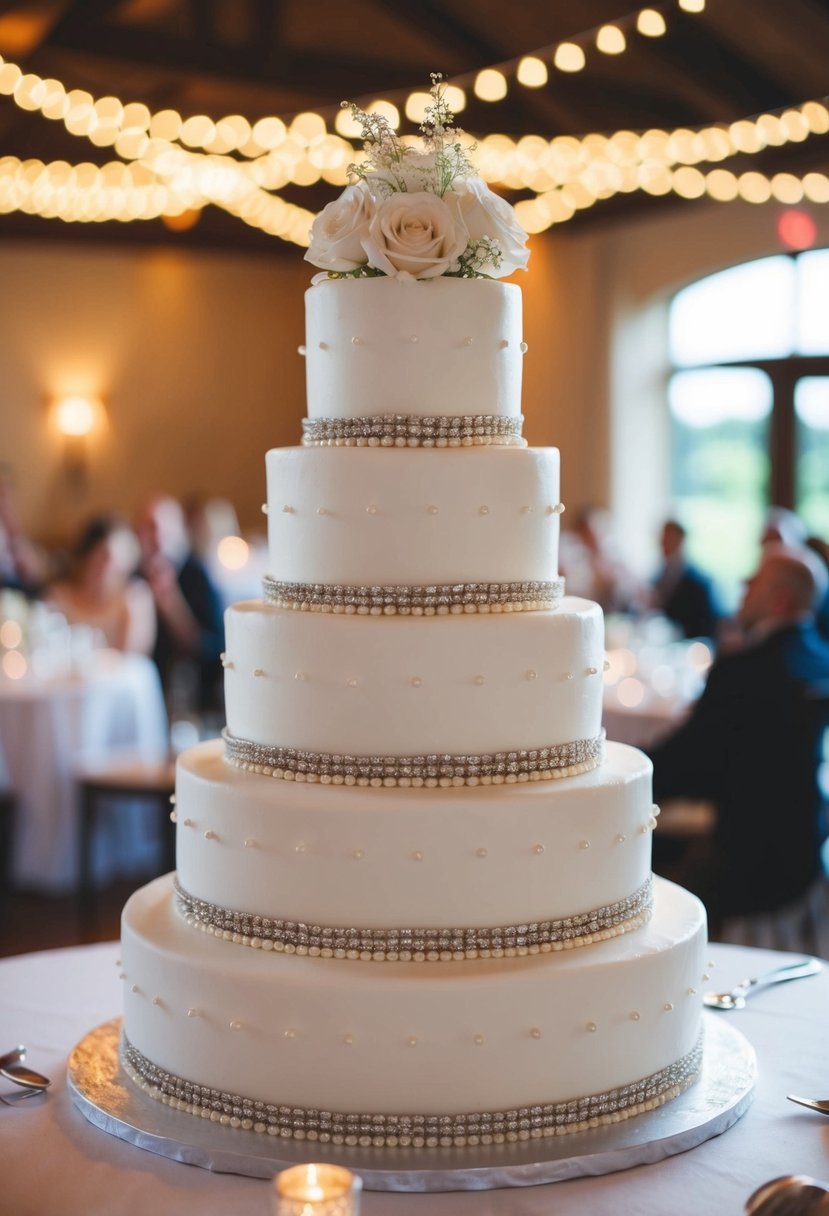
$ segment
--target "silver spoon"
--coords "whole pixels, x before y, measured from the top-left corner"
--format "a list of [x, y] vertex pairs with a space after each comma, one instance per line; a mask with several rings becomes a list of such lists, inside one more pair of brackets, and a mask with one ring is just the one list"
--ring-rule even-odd
[[0, 1067], [5, 1067], [9, 1064], [18, 1062], [26, 1056], [27, 1048], [23, 1045], [19, 1045], [0, 1056]]
[[790, 1094], [786, 1098], [793, 1102], [823, 1114], [829, 1116], [829, 1100], [820, 1100], [801, 1097]]
[[727, 992], [721, 993], [708, 993], [703, 996], [703, 1003], [708, 1007], [723, 1010], [739, 1009], [744, 1007], [747, 996], [758, 988], [817, 974], [822, 968], [820, 961], [814, 958], [800, 959], [793, 963], [782, 966], [757, 977], [746, 979]]
[[41, 1090], [48, 1088], [51, 1084], [50, 1079], [24, 1065], [12, 1063], [6, 1066], [0, 1066], [0, 1076], [26, 1089]]

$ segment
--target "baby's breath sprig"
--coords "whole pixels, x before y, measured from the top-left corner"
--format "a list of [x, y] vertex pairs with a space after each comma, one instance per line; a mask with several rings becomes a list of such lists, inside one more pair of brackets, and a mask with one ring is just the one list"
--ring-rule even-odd
[[433, 153], [435, 161], [435, 177], [434, 192], [442, 198], [458, 177], [467, 177], [475, 172], [468, 153], [474, 149], [474, 144], [467, 148], [461, 141], [462, 133], [454, 127], [455, 115], [447, 99], [443, 74], [432, 72], [431, 100], [425, 111], [420, 128], [426, 147]]
[[497, 241], [485, 236], [469, 243], [465, 251], [458, 260], [458, 270], [454, 277], [469, 278], [487, 278], [492, 277], [491, 271], [500, 269], [502, 258], [502, 251]]

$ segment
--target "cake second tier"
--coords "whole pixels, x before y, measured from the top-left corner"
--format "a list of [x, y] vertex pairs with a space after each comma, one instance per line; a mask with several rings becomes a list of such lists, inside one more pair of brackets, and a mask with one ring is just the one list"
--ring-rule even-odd
[[560, 610], [491, 615], [437, 616], [427, 620], [404, 617], [343, 616], [294, 612], [253, 601], [236, 604], [226, 613], [225, 693], [228, 731], [232, 739], [268, 747], [359, 757], [476, 756], [552, 748], [599, 739], [602, 707], [603, 627], [601, 609], [587, 600], [564, 598]]

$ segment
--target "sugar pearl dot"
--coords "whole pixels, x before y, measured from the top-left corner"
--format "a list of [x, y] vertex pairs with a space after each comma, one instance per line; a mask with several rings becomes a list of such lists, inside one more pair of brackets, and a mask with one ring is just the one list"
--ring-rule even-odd
[[519, 342], [519, 348], [522, 353], [526, 353], [528, 349], [528, 345], [525, 341]]
[[586, 670], [586, 674], [590, 676], [596, 675], [598, 673], [598, 669], [594, 666], [589, 666]]
[[626, 840], [626, 836], [620, 833], [616, 835], [615, 840], [615, 844], [623, 844]]
[[131, 991], [136, 994], [140, 991], [139, 987], [137, 984], [133, 984], [132, 986], [131, 984]]
[[283, 1036], [287, 1039], [294, 1039], [296, 1036], [296, 1030], [292, 1028], [288, 1028], [283, 1031]]
[[481, 505], [479, 508], [479, 514], [483, 515], [487, 515], [491, 512], [489, 506], [485, 505]]
[[255, 678], [259, 678], [264, 677], [265, 671], [260, 668], [256, 668], [253, 673]]
[[187, 1018], [194, 1018], [200, 1016], [200, 1009], [193, 1007], [187, 1009]]
[[269, 515], [269, 505], [265, 502], [261, 507], [261, 513], [265, 515]]
[[478, 1046], [483, 1045], [484, 1041], [484, 1036], [479, 1033], [473, 1036], [473, 1043]]
[[521, 514], [529, 514], [533, 512], [533, 507], [530, 505], [524, 505], [521, 509]]
[[566, 681], [572, 681], [574, 677], [573, 672], [565, 672], [563, 678]]
[[328, 513], [326, 508], [322, 506], [317, 509], [317, 514], [320, 516], [324, 516]]
[[417, 1038], [414, 1036], [410, 1036], [407, 1041], [407, 1045], [410, 1047], [415, 1047], [417, 1044]]
[[211, 840], [216, 839], [216, 833], [212, 830], [206, 830], [203, 837], [207, 840]]
[[477, 675], [474, 679], [474, 685], [480, 686], [485, 683], [485, 679], [483, 675]]
[[410, 682], [413, 687], [419, 687], [422, 685], [422, 681], [421, 677], [417, 676], [413, 676]]
[[177, 821], [177, 814], [175, 810], [172, 810], [169, 814], [169, 818], [171, 822], [176, 823]]
[[377, 506], [373, 504], [369, 504], [366, 508], [366, 513], [372, 515], [376, 515], [378, 510]]
[[294, 513], [294, 508], [289, 504], [284, 504], [282, 508], [282, 513]]
[[465, 336], [462, 343], [466, 346], [473, 346], [474, 338], [470, 336]]
[[506, 349], [509, 345], [509, 341], [506, 339], [502, 339], [499, 345], [501, 349]]
[[419, 862], [423, 860], [423, 852], [419, 850], [414, 850], [411, 855], [412, 859]]
[[687, 995], [691, 996], [696, 995], [697, 991], [694, 987], [689, 987], [687, 990]]
[[358, 336], [353, 336], [351, 340], [352, 345], [363, 345], [363, 339]]
[[295, 853], [300, 854], [304, 854], [307, 850], [307, 844], [303, 843], [298, 843], [295, 847]]
[[324, 350], [328, 349], [328, 345], [325, 341], [320, 341], [318, 345], [319, 345], [319, 349]]
[[640, 1020], [640, 1013], [637, 1011], [632, 1011], [629, 1016], [631, 1020], [636, 1021]]
[[610, 670], [611, 665], [609, 661], [610, 660], [605, 659], [603, 665], [603, 670], [606, 671]]
[[354, 1036], [351, 1034], [347, 1034], [343, 1036], [343, 1043], [346, 1045], [352, 1045], [354, 1042]]
[[157, 995], [152, 997], [152, 1004], [155, 1006], [160, 1006], [162, 1002], [160, 996]]
[[530, 1036], [536, 1040], [542, 1038], [542, 1033], [541, 1029], [537, 1027], [533, 1027], [530, 1031]]
[[229, 1028], [233, 1031], [237, 1031], [241, 1030], [242, 1026], [241, 1022], [236, 1020], [231, 1020], [229, 1023]]
[[706, 982], [710, 981], [711, 977], [709, 973], [705, 972], [702, 976], [702, 981]]
[[244, 848], [252, 848], [256, 847], [256, 841], [251, 838], [246, 838], [244, 841]]
[[485, 847], [481, 847], [475, 850], [475, 856], [480, 859], [485, 859], [488, 855], [488, 851]]
[[674, 1007], [672, 1002], [665, 1002], [663, 1006], [664, 1011], [668, 1012], [672, 1011]]
[[299, 345], [297, 349], [299, 355], [303, 357], [306, 355], [306, 345]]
[[440, 509], [436, 505], [431, 505], [426, 509], [430, 515], [436, 515]]
[[347, 684], [348, 688], [356, 688], [358, 683], [357, 679], [352, 677], [348, 679]]
[[579, 840], [579, 849], [585, 850], [590, 848], [590, 841], [585, 839]]
[[544, 847], [541, 843], [533, 845], [532, 852], [537, 855], [540, 855], [544, 853]]
[[537, 671], [530, 669], [526, 671], [526, 680], [535, 680], [537, 677]]
[[365, 852], [362, 848], [358, 848], [353, 851], [352, 855], [355, 860], [362, 860], [365, 856]]
[[186, 819], [182, 822], [184, 827], [193, 827], [194, 823], [192, 819], [188, 818], [184, 818]]
[[591, 1033], [596, 1032], [598, 1028], [596, 1023], [590, 1020], [586, 1025], [586, 1030]]
[[295, 680], [300, 681], [304, 681], [306, 678], [306, 673], [302, 671], [297, 671], [294, 676]]
[[175, 806], [177, 802], [177, 798], [175, 793], [170, 795], [168, 800], [169, 804]]

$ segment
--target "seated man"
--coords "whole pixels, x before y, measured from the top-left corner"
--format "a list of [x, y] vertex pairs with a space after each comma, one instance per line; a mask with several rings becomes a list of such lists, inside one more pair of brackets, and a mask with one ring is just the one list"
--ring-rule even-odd
[[153, 656], [159, 668], [166, 695], [170, 695], [174, 680], [190, 672], [193, 686], [186, 698], [194, 703], [185, 707], [203, 712], [220, 711], [222, 702], [220, 656], [224, 642], [223, 610], [219, 594], [202, 563], [192, 552], [181, 505], [174, 498], [158, 497], [148, 501], [139, 514], [135, 527], [142, 551], [141, 573], [148, 583], [154, 599], [157, 617], [157, 632]]
[[826, 590], [827, 572], [808, 550], [769, 544], [754, 576], [748, 581], [739, 615], [748, 643], [743, 650], [718, 660], [711, 669], [707, 686], [691, 717], [674, 735], [653, 750], [655, 800], [678, 796], [712, 800], [717, 806], [717, 824], [706, 864], [695, 872], [677, 875], [704, 899], [713, 919], [776, 911], [804, 894], [820, 871], [820, 796], [817, 777], [826, 706], [829, 702], [829, 646], [816, 630], [814, 612]]
[[664, 561], [664, 565], [653, 586], [653, 605], [678, 626], [685, 638], [703, 637], [715, 638], [718, 614], [711, 580], [688, 561], [685, 551], [686, 530], [677, 520], [667, 520], [662, 529], [660, 543]]

